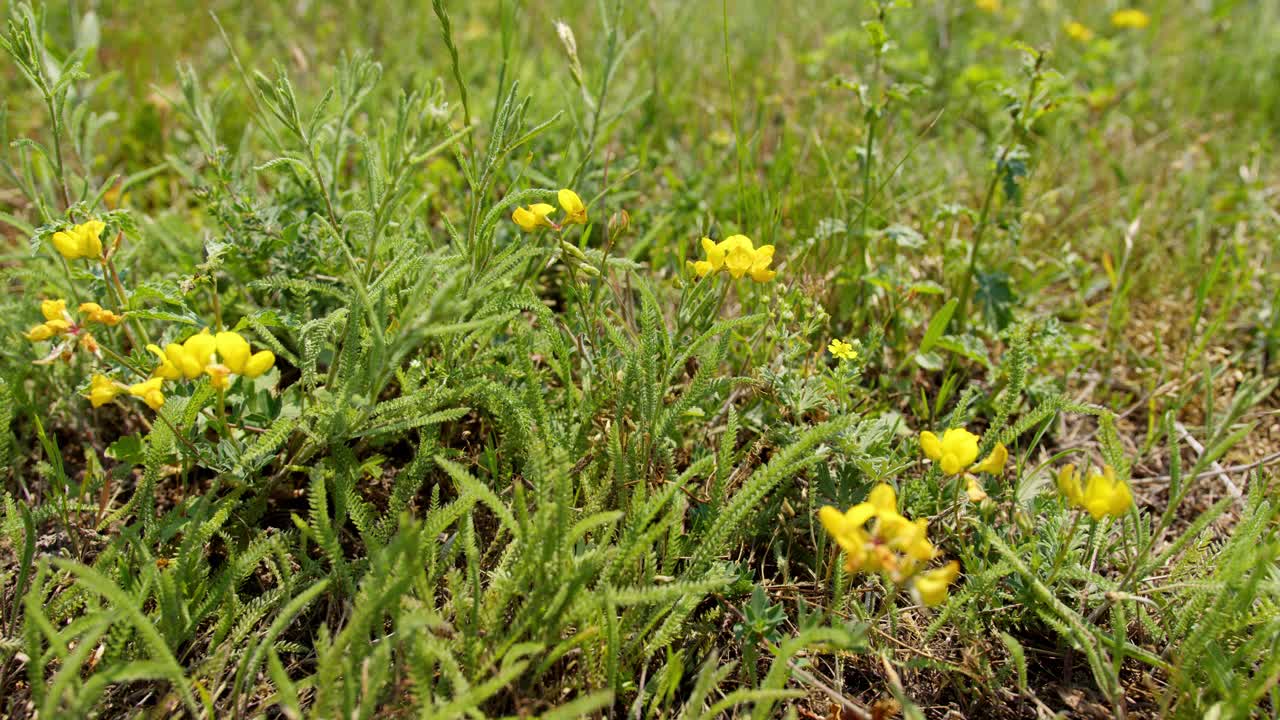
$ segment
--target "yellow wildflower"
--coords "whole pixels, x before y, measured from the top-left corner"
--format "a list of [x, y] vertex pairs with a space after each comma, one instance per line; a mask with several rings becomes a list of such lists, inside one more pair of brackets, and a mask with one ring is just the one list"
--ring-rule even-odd
[[114, 326], [118, 324], [123, 320], [123, 316], [117, 314], [112, 311], [103, 308], [99, 304], [91, 302], [81, 303], [78, 308], [79, 312], [85, 316], [87, 322], [94, 322], [103, 324], [109, 326]]
[[273, 352], [265, 350], [253, 354], [249, 344], [240, 334], [233, 332], [221, 332], [216, 335], [217, 352], [221, 361], [232, 373], [255, 379], [270, 369], [274, 364], [275, 358]]
[[561, 189], [558, 193], [558, 200], [561, 208], [566, 213], [563, 224], [580, 224], [585, 225], [587, 222], [587, 209], [580, 197], [573, 190], [567, 189]]
[[40, 324], [32, 327], [24, 333], [24, 337], [31, 342], [38, 342], [50, 339], [55, 335], [55, 330], [47, 324]]
[[956, 580], [960, 572], [959, 562], [953, 560], [942, 567], [922, 573], [915, 578], [913, 585], [913, 594], [920, 603], [927, 606], [937, 606], [946, 600], [949, 585]]
[[41, 311], [46, 321], [61, 320], [65, 319], [66, 313], [66, 301], [62, 299], [52, 300], [54, 299], [46, 299], [41, 302]]
[[1093, 31], [1083, 24], [1077, 21], [1069, 21], [1064, 26], [1064, 30], [1068, 37], [1079, 42], [1086, 43], [1092, 40], [1094, 36]]
[[[923, 519], [912, 521], [899, 514], [896, 508], [896, 494], [891, 485], [881, 484], [873, 488], [867, 499], [844, 512], [828, 505], [819, 510], [819, 518], [828, 532], [845, 553], [845, 568], [850, 572], [867, 572], [886, 571], [895, 582], [900, 582], [914, 574], [917, 565], [934, 557], [938, 553], [927, 537], [927, 521]], [[867, 530], [867, 523], [874, 519], [876, 523], [871, 530]]]
[[980, 463], [972, 467], [971, 471], [977, 473], [985, 473], [995, 475], [1001, 472], [1008, 459], [1008, 451], [1006, 447], [1003, 443], [997, 442], [988, 456]]
[[547, 216], [556, 210], [552, 205], [544, 203], [536, 203], [529, 206], [529, 208], [519, 207], [512, 213], [512, 220], [526, 232], [533, 232], [539, 227], [555, 227], [554, 223], [549, 220]]
[[1146, 13], [1140, 10], [1131, 8], [1116, 11], [1111, 17], [1111, 22], [1114, 27], [1125, 29], [1144, 29], [1150, 25], [1150, 16]]
[[1001, 4], [1000, 0], [975, 0], [975, 6], [981, 10], [990, 13], [995, 13], [1001, 11]]
[[163, 378], [159, 377], [153, 377], [145, 381], [129, 386], [128, 390], [131, 395], [140, 398], [153, 410], [158, 410], [165, 404], [165, 398], [162, 391]]
[[1133, 506], [1133, 496], [1127, 484], [1115, 476], [1114, 469], [1108, 465], [1104, 465], [1101, 473], [1091, 472], [1087, 480], [1082, 484], [1079, 472], [1069, 464], [1062, 467], [1058, 473], [1057, 482], [1058, 489], [1071, 505], [1088, 511], [1095, 521], [1107, 516], [1122, 517]]
[[124, 392], [124, 388], [109, 378], [101, 374], [96, 374], [92, 377], [90, 388], [86, 396], [90, 400], [93, 407], [97, 408], [112, 401], [115, 397]]
[[962, 428], [953, 428], [946, 430], [941, 440], [933, 432], [925, 431], [920, 434], [920, 443], [923, 451], [928, 458], [939, 463], [944, 474], [953, 475], [961, 473], [977, 459], [979, 437]]
[[705, 261], [698, 261], [694, 263], [694, 267], [695, 271], [699, 277], [703, 277], [713, 272], [719, 271], [723, 267], [725, 259], [725, 252], [721, 245], [716, 243], [709, 238], [704, 237], [701, 241], [701, 246], [707, 258]]
[[1068, 463], [1059, 470], [1056, 483], [1059, 491], [1068, 501], [1070, 505], [1083, 508], [1084, 495], [1079, 474], [1074, 465]]
[[[193, 335], [181, 344], [171, 343], [165, 347], [161, 364], [154, 372], [157, 377], [174, 380], [181, 378], [194, 379], [203, 374], [216, 347], [216, 341], [206, 328], [200, 333]], [[146, 348], [151, 352], [159, 354], [157, 348], [153, 345]]]
[[831, 355], [841, 360], [846, 360], [850, 361], [857, 358], [857, 353], [853, 345], [840, 339], [833, 339], [830, 343], [827, 348]]
[[100, 234], [105, 227], [104, 223], [98, 220], [91, 220], [85, 223], [73, 226], [70, 230], [55, 232], [51, 239], [55, 249], [67, 259], [71, 260], [81, 258], [101, 258], [103, 249]]
[[752, 241], [744, 235], [735, 235], [728, 238], [720, 244], [725, 255], [724, 266], [733, 278], [739, 279], [752, 269], [755, 262], [755, 252]]
[[770, 281], [776, 276], [777, 272], [769, 269], [768, 268], [772, 261], [775, 249], [773, 245], [766, 245], [756, 249], [753, 262], [748, 272], [754, 281], [762, 283]]
[[1106, 516], [1121, 517], [1133, 506], [1133, 497], [1128, 485], [1122, 480], [1116, 478], [1113, 468], [1106, 464], [1101, 474], [1091, 473], [1083, 492], [1083, 506], [1096, 521]]

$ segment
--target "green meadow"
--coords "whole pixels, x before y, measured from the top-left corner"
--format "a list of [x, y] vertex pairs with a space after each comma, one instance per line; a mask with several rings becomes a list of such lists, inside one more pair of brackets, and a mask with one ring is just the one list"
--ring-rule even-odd
[[1280, 170], [1280, 5], [1270, 0], [408, 0], [309, 2], [0, 0], [0, 643], [0, 718], [792, 718], [810, 720], [1280, 717]]

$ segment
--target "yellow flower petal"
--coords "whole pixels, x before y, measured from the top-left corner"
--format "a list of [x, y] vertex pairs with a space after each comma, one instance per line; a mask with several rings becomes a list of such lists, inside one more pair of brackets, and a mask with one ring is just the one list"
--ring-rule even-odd
[[1008, 450], [1004, 444], [997, 442], [989, 455], [981, 463], [974, 465], [971, 471], [977, 473], [985, 473], [995, 475], [1001, 472], [1008, 459]]
[[250, 356], [246, 362], [242, 373], [245, 377], [252, 378], [256, 378], [267, 372], [274, 366], [275, 360], [274, 353], [268, 350], [262, 350]]
[[923, 605], [930, 606], [937, 606], [946, 600], [949, 585], [958, 577], [960, 572], [959, 563], [953, 560], [942, 567], [922, 573], [915, 578], [913, 585], [914, 594]]
[[250, 345], [239, 333], [224, 331], [216, 334], [216, 348], [220, 359], [233, 373], [244, 374], [244, 370], [251, 353]]
[[564, 224], [581, 224], [585, 225], [587, 222], [587, 210], [582, 200], [573, 190], [565, 188], [558, 191], [558, 200], [562, 210], [566, 213], [564, 220]]
[[942, 447], [939, 438], [933, 433], [929, 431], [922, 431], [920, 434], [920, 445], [926, 457], [934, 461], [940, 460], [942, 456]]

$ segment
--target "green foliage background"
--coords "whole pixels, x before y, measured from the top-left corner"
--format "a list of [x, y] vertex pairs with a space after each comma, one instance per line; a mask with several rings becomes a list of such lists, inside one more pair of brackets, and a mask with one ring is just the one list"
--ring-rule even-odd
[[[1143, 2], [1152, 24], [1138, 31], [1110, 27], [1114, 2], [1005, 1], [992, 13], [968, 2], [562, 1], [255, 3], [7, 3], [0, 173], [0, 335], [0, 714], [16, 717], [557, 717], [874, 716], [894, 704], [904, 716], [1273, 717], [1280, 709], [1280, 577], [1276, 570], [1277, 353], [1280, 349], [1280, 223], [1274, 141], [1280, 126], [1280, 6], [1243, 0]], [[925, 609], [875, 576], [849, 576], [815, 515], [823, 504], [849, 507], [880, 481], [894, 484], [908, 516], [931, 518], [931, 538], [965, 573], [943, 606]], [[219, 323], [276, 352], [277, 370], [231, 389], [225, 419], [207, 381], [171, 388], [161, 418], [128, 399], [94, 410], [82, 396], [92, 372], [154, 364], [135, 337], [163, 343]], [[112, 299], [110, 279], [90, 263], [65, 267], [47, 243], [52, 231], [92, 216], [109, 219], [129, 322], [97, 337], [122, 356], [32, 365], [44, 352], [22, 338], [43, 298]], [[975, 503], [919, 454], [916, 433], [964, 425], [1010, 447], [1011, 464]], [[1064, 462], [1110, 464], [1133, 486], [1139, 508], [1116, 522], [1080, 521], [1055, 495], [1052, 477]], [[742, 233], [776, 247], [773, 283], [692, 278], [699, 239]], [[508, 219], [515, 206], [553, 199], [566, 186], [589, 201], [591, 224], [563, 237], [522, 234]], [[824, 350], [835, 337], [857, 342], [858, 359], [839, 363]], [[1071, 19], [1093, 29], [1088, 42], [1064, 34]]]

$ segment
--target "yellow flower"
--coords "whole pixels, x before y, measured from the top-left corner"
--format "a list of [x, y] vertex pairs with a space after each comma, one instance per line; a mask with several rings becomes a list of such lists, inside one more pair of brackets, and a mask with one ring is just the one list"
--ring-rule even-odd
[[1001, 7], [1001, 3], [1000, 0], [975, 0], [975, 6], [979, 9], [989, 13], [994, 13], [1000, 11]]
[[62, 299], [53, 300], [49, 299], [41, 301], [41, 310], [42, 314], [47, 321], [60, 320], [64, 320], [66, 313], [66, 301]]
[[79, 312], [85, 316], [87, 322], [94, 322], [101, 323], [108, 326], [114, 326], [118, 324], [123, 320], [123, 316], [117, 314], [112, 311], [104, 309], [97, 303], [87, 302], [89, 303], [81, 303], [78, 308]]
[[725, 252], [721, 245], [716, 243], [709, 238], [704, 237], [701, 241], [701, 246], [707, 259], [703, 261], [698, 261], [694, 263], [694, 268], [699, 278], [714, 272], [718, 271], [723, 267], [725, 259]]
[[563, 224], [580, 224], [585, 225], [587, 222], [587, 209], [580, 197], [573, 190], [567, 189], [561, 189], [558, 193], [558, 200], [561, 208], [566, 213]]
[[140, 398], [153, 410], [158, 410], [165, 404], [165, 398], [162, 391], [163, 378], [159, 377], [153, 377], [146, 381], [129, 386], [128, 390], [131, 395]]
[[[866, 500], [843, 512], [829, 505], [819, 510], [819, 518], [828, 532], [844, 552], [846, 569], [850, 572], [887, 572], [895, 582], [901, 582], [914, 573], [919, 564], [936, 556], [937, 551], [927, 538], [927, 521], [923, 519], [912, 521], [898, 513], [896, 507], [896, 494], [891, 485], [881, 483], [873, 489]], [[867, 523], [876, 520], [873, 530], [867, 530]]]
[[1112, 466], [1104, 465], [1102, 474], [1091, 473], [1083, 492], [1083, 506], [1094, 520], [1099, 520], [1106, 516], [1121, 517], [1133, 506], [1133, 497], [1127, 484], [1116, 477]]
[[1064, 26], [1064, 31], [1070, 38], [1079, 42], [1086, 43], [1090, 41], [1094, 36], [1093, 31], [1083, 24], [1077, 21], [1069, 21]]
[[1074, 465], [1068, 463], [1059, 470], [1056, 482], [1059, 492], [1067, 499], [1070, 505], [1083, 508], [1084, 495], [1079, 474]]
[[102, 374], [96, 374], [92, 377], [89, 393], [85, 396], [90, 400], [93, 407], [97, 408], [112, 401], [118, 395], [124, 391], [123, 387]]
[[828, 346], [828, 351], [835, 357], [841, 360], [853, 360], [857, 358], [857, 353], [852, 344], [839, 339], [833, 339]]
[[1111, 21], [1112, 25], [1118, 28], [1129, 29], [1143, 29], [1149, 26], [1150, 22], [1150, 16], [1141, 10], [1130, 8], [1116, 11], [1111, 17]]
[[752, 269], [755, 262], [755, 252], [752, 241], [744, 235], [733, 235], [720, 243], [720, 248], [724, 255], [724, 267], [734, 279], [739, 279]]
[[160, 364], [153, 372], [153, 376], [171, 380], [176, 380], [183, 377], [183, 372], [169, 358], [167, 354], [154, 344], [147, 344], [146, 350], [156, 355], [160, 359]]
[[31, 342], [38, 342], [50, 339], [55, 335], [55, 331], [47, 324], [40, 324], [32, 327], [24, 333], [24, 337]]
[[1008, 459], [1008, 451], [1006, 447], [1003, 443], [997, 442], [988, 456], [980, 463], [972, 467], [971, 471], [977, 473], [985, 473], [995, 475], [1001, 472]]
[[942, 567], [922, 573], [915, 578], [913, 585], [914, 594], [920, 603], [927, 606], [937, 606], [946, 600], [949, 585], [958, 578], [960, 570], [959, 563], [953, 560]]
[[252, 354], [250, 344], [239, 333], [223, 331], [217, 334], [216, 338], [218, 357], [231, 373], [255, 379], [274, 367], [275, 357], [271, 351], [263, 350]]
[[961, 473], [977, 459], [978, 449], [978, 436], [962, 428], [954, 428], [946, 430], [941, 440], [933, 432], [923, 431], [920, 436], [920, 443], [923, 451], [928, 458], [939, 463], [944, 474], [953, 475]]
[[52, 242], [56, 250], [67, 259], [90, 258], [101, 258], [103, 248], [100, 235], [105, 226], [100, 220], [91, 220], [85, 223], [71, 227], [71, 229], [57, 232], [52, 236]]
[[89, 332], [84, 332], [79, 335], [78, 343], [80, 347], [91, 354], [98, 355], [99, 353], [99, 346], [94, 337]]
[[774, 253], [774, 245], [766, 245], [756, 249], [753, 262], [749, 270], [749, 274], [754, 281], [762, 283], [772, 280], [776, 275], [776, 271], [770, 270], [768, 268], [772, 261]]
[[555, 211], [554, 206], [544, 203], [536, 203], [529, 206], [529, 208], [519, 207], [513, 212], [512, 220], [526, 232], [534, 232], [539, 226], [548, 227], [556, 227], [546, 216]]

